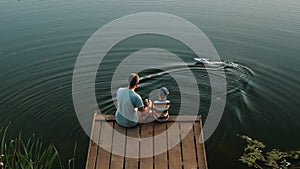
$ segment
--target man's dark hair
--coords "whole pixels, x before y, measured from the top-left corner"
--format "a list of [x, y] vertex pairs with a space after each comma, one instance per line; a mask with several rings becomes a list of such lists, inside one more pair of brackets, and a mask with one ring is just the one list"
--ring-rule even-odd
[[134, 73], [132, 73], [129, 75], [128, 82], [129, 87], [133, 87], [139, 82], [139, 78], [138, 74]]

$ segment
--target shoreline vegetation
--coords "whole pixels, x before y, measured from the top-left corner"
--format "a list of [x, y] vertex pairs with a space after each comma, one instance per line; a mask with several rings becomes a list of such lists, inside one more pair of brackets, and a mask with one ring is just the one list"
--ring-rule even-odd
[[264, 143], [258, 140], [253, 139], [248, 136], [244, 135], [240, 137], [248, 143], [244, 149], [244, 154], [240, 157], [239, 161], [240, 161], [245, 164], [249, 167], [251, 168], [266, 169], [300, 169], [300, 151], [288, 151], [284, 152], [279, 150], [280, 149], [271, 149], [270, 151], [266, 151], [266, 147], [267, 147]]
[[[27, 140], [23, 140], [21, 132], [16, 138], [8, 138], [6, 134], [9, 126], [5, 128], [0, 128], [0, 169], [51, 169], [55, 167], [61, 169], [75, 169], [75, 158], [77, 143], [75, 143], [73, 154], [71, 158], [70, 157], [67, 163], [67, 166], [64, 166], [62, 162], [58, 151], [53, 144], [45, 145], [40, 138], [36, 138], [34, 134]], [[300, 151], [288, 151], [284, 152], [277, 149], [272, 149], [269, 151], [265, 150], [267, 146], [262, 142], [245, 135], [242, 135], [240, 138], [247, 142], [247, 145], [245, 146], [243, 155], [238, 160], [250, 168], [267, 169], [300, 169]]]
[[0, 144], [1, 142], [0, 149], [0, 169], [50, 169], [54, 168], [65, 169], [75, 169], [75, 156], [77, 145], [77, 143], [75, 143], [73, 155], [68, 161], [67, 166], [64, 166], [61, 160], [61, 158], [56, 148], [53, 144], [45, 145], [40, 138], [36, 138], [34, 134], [27, 140], [23, 140], [21, 132], [18, 137], [14, 138], [8, 138], [6, 134], [9, 127], [5, 128], [0, 128]]

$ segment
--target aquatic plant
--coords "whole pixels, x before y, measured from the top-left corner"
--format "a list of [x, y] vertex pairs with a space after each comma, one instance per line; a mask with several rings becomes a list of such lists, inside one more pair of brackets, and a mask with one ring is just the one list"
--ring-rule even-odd
[[287, 169], [294, 168], [292, 169], [300, 168], [300, 166], [295, 164], [300, 161], [300, 151], [291, 151], [283, 152], [277, 149], [272, 149], [271, 151], [265, 152], [266, 145], [260, 141], [252, 139], [249, 136], [243, 135], [240, 137], [245, 140], [247, 143], [247, 145], [244, 150], [244, 154], [240, 157], [239, 161], [251, 167], [262, 169]]
[[[61, 169], [65, 169], [61, 162], [59, 154], [56, 148], [53, 144], [48, 145], [44, 145], [40, 138], [35, 138], [34, 133], [27, 141], [23, 141], [21, 133], [19, 134], [17, 138], [7, 138], [7, 134], [8, 126], [4, 130], [0, 129], [0, 136], [1, 141], [0, 154], [0, 169], [53, 169], [54, 164], [58, 164]], [[75, 169], [75, 161], [76, 143], [75, 145], [73, 157], [69, 159], [67, 169]]]

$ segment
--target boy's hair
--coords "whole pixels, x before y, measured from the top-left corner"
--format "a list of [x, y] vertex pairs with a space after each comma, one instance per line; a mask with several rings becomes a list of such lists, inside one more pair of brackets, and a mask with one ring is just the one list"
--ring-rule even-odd
[[131, 73], [128, 78], [128, 83], [129, 87], [133, 87], [138, 84], [139, 80], [139, 77], [137, 73]]
[[159, 93], [160, 99], [165, 100], [166, 100], [169, 94], [170, 94], [168, 89], [165, 87], [161, 87], [159, 90], [158, 95]]

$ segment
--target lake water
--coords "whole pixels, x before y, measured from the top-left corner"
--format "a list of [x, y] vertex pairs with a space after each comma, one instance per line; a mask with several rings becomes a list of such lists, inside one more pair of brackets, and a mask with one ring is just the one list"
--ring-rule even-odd
[[[89, 139], [82, 129], [77, 119], [72, 100], [72, 78], [74, 66], [78, 55], [82, 47], [90, 36], [101, 27], [111, 21], [126, 15], [139, 12], [164, 12], [179, 16], [191, 22], [203, 31], [213, 43], [223, 61], [233, 61], [239, 64], [239, 69], [229, 67], [225, 69], [228, 91], [226, 105], [222, 119], [217, 129], [213, 135], [206, 143], [206, 147], [209, 167], [214, 169], [223, 168], [247, 168], [237, 160], [242, 153], [244, 143], [238, 135], [245, 134], [263, 141], [271, 148], [277, 147], [283, 150], [300, 149], [300, 113], [299, 108], [300, 92], [300, 2], [296, 0], [222, 0], [180, 1], [176, 0], [160, 1], [121, 1], [117, 0], [109, 1], [75, 1], [1, 0], [0, 5], [0, 126], [5, 126], [10, 122], [10, 135], [16, 135], [21, 130], [26, 138], [33, 133], [43, 138], [47, 142], [56, 144], [65, 160], [72, 155], [74, 143], [78, 141], [77, 168], [84, 168]], [[113, 71], [123, 57], [137, 50], [150, 47], [164, 48], [177, 54], [189, 65], [196, 78], [201, 95], [201, 106], [199, 113], [206, 119], [210, 102], [210, 90], [208, 77], [204, 70], [193, 62], [194, 55], [183, 45], [167, 37], [156, 35], [141, 35], [126, 39], [112, 49], [109, 53], [115, 59], [106, 59], [99, 70], [96, 82], [96, 92], [100, 110], [109, 113], [114, 113], [115, 109], [110, 92], [110, 81]], [[174, 85], [174, 79], [167, 74], [159, 74], [159, 70], [148, 70], [140, 73], [143, 79], [138, 91], [144, 98], [153, 89], [167, 85], [171, 93], [171, 114], [176, 114], [180, 100], [178, 86]], [[181, 71], [181, 66], [171, 62], [167, 67], [175, 71]], [[193, 95], [193, 91], [185, 91]]]

